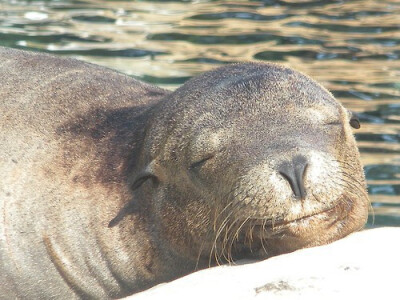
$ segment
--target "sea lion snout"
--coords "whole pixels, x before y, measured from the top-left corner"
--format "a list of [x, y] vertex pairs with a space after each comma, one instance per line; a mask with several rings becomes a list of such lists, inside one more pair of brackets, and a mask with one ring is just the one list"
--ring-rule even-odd
[[[236, 182], [235, 186], [236, 194], [232, 195], [231, 201], [241, 203], [241, 215], [245, 211], [251, 218], [266, 219], [281, 219], [287, 221], [298, 219], [308, 215], [323, 211], [335, 205], [346, 190], [343, 186], [343, 168], [335, 157], [318, 149], [300, 149], [295, 151], [280, 152], [276, 155], [253, 157], [247, 161], [239, 161], [233, 168], [238, 171], [231, 171], [231, 180]], [[246, 163], [249, 167], [243, 167]], [[239, 166], [243, 166], [240, 172]], [[229, 168], [224, 172], [228, 173]]]
[[280, 164], [278, 168], [279, 173], [288, 181], [296, 199], [304, 200], [306, 196], [306, 190], [304, 186], [304, 175], [308, 165], [307, 159], [303, 156], [295, 156], [292, 161], [286, 161]]

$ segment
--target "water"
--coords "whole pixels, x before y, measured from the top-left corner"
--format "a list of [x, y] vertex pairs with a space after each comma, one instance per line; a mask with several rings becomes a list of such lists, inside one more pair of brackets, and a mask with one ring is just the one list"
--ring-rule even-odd
[[303, 71], [324, 84], [348, 108], [358, 113], [362, 122], [362, 127], [356, 134], [365, 168], [374, 215], [369, 221], [369, 226], [400, 226], [400, 11], [400, 2], [380, 0], [338, 1], [296, 1], [292, 0], [238, 1], [124, 1], [90, 0], [72, 1], [50, 0], [34, 1], [0, 0], [0, 45], [17, 48], [36, 50], [72, 57], [113, 68], [145, 81], [174, 89], [192, 76], [227, 63], [258, 60], [279, 62]]

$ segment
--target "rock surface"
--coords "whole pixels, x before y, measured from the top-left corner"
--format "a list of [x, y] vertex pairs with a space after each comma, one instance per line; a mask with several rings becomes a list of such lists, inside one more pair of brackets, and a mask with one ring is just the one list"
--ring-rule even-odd
[[355, 233], [343, 239], [328, 245], [296, 251], [292, 253], [274, 257], [264, 261], [233, 266], [223, 266], [211, 268], [194, 273], [169, 283], [159, 285], [151, 289], [126, 298], [130, 300], [149, 299], [200, 299], [204, 300], [213, 299], [266, 299], [270, 300], [281, 299], [365, 299], [397, 299], [400, 294], [400, 283], [398, 275], [400, 268], [400, 228], [378, 228]]

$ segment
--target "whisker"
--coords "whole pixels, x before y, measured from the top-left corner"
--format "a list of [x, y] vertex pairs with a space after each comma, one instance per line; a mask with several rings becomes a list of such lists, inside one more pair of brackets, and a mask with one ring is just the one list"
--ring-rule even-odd
[[[265, 249], [264, 241], [265, 237], [261, 237], [260, 239], [262, 247], [265, 253], [268, 254], [266, 247]], [[264, 220], [262, 226], [263, 230], [262, 231], [264, 234], [266, 231], [265, 227], [266, 225], [267, 220]]]

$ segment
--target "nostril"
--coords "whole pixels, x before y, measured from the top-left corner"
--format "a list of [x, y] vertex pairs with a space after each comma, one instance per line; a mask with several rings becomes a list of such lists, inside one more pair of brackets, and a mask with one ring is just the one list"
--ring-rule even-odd
[[297, 180], [296, 182], [295, 176], [293, 171], [290, 167], [282, 166], [281, 167], [279, 172], [282, 176], [282, 177], [286, 179], [290, 185], [291, 188], [296, 198], [299, 194], [300, 196], [300, 191], [298, 187]]
[[308, 166], [308, 164], [307, 163], [303, 164], [295, 165], [295, 177], [297, 181], [297, 186], [299, 187], [300, 195], [301, 199], [304, 199], [306, 197], [306, 193], [304, 185], [304, 178], [305, 172]]
[[306, 158], [302, 156], [296, 156], [292, 161], [288, 161], [281, 164], [278, 169], [279, 173], [287, 180], [294, 194], [295, 198], [300, 199], [305, 199], [306, 195], [304, 184], [304, 178], [305, 172], [308, 166]]

